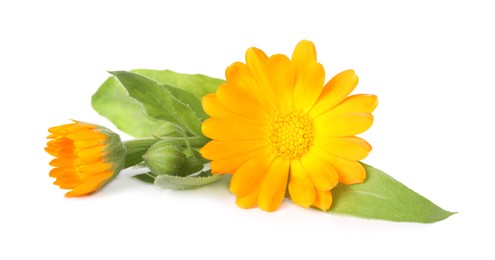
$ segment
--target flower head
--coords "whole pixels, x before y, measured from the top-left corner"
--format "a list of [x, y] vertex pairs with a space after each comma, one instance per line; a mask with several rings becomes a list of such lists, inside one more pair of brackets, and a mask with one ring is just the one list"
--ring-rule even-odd
[[85, 195], [92, 193], [100, 189], [112, 179], [123, 167], [126, 150], [120, 140], [119, 136], [108, 129], [97, 125], [75, 121], [72, 123], [53, 127], [48, 130], [51, 134], [47, 138], [52, 140], [47, 142], [46, 152], [55, 157], [49, 164], [54, 167], [49, 173], [50, 177], [56, 178], [54, 184], [63, 189], [67, 189], [72, 190], [65, 194], [66, 197], [73, 197]]
[[226, 69], [226, 82], [218, 88], [216, 93], [207, 95], [203, 100], [203, 107], [210, 118], [204, 121], [202, 127], [203, 133], [212, 140], [201, 149], [201, 154], [206, 158], [212, 160], [211, 167], [213, 173], [233, 173], [230, 189], [237, 197], [236, 204], [243, 208], [258, 207], [267, 211], [276, 210], [282, 202], [287, 189], [293, 202], [304, 207], [312, 206], [328, 211], [332, 202], [331, 189], [341, 182], [345, 184], [361, 183], [365, 178], [366, 174], [364, 167], [357, 161], [364, 159], [371, 150], [371, 146], [364, 140], [355, 136], [367, 130], [374, 123], [371, 113], [377, 105], [377, 97], [373, 95], [349, 95], [357, 85], [358, 79], [353, 70], [342, 71], [325, 84], [325, 72], [323, 67], [316, 59], [316, 51], [312, 42], [302, 41], [296, 46], [291, 59], [281, 53], [269, 57], [262, 51], [253, 47], [246, 51], [246, 63], [236, 62]]

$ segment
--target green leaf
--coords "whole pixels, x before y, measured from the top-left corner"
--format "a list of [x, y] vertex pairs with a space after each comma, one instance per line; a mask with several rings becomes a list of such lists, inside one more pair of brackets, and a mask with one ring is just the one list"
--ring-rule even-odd
[[348, 186], [340, 184], [332, 190], [334, 200], [330, 212], [338, 213], [366, 218], [386, 220], [401, 222], [409, 222], [432, 223], [442, 220], [454, 214], [453, 212], [446, 211], [383, 172], [368, 165], [363, 164], [367, 173], [367, 177], [364, 183], [351, 185]]
[[199, 99], [200, 99], [207, 94], [213, 93], [217, 90], [218, 86], [225, 82], [224, 80], [210, 77], [200, 74], [187, 74], [179, 73], [168, 70], [160, 70], [140, 69], [136, 69], [131, 71], [148, 77], [162, 85], [166, 85], [186, 91], [192, 94]]
[[158, 121], [148, 116], [142, 104], [138, 101], [130, 97], [125, 89], [115, 77], [109, 77], [99, 88], [96, 93], [92, 97], [92, 105], [95, 111], [109, 120], [120, 130], [134, 137], [145, 137], [149, 136], [150, 132]]
[[160, 70], [139, 69], [130, 71], [145, 76], [155, 81], [160, 85], [169, 87], [170, 92], [178, 99], [184, 103], [189, 105], [190, 107], [203, 122], [208, 117], [202, 107], [201, 101], [204, 96], [210, 93], [214, 93], [217, 89], [219, 85], [225, 82], [224, 80], [209, 77], [205, 75], [197, 74], [188, 74], [178, 73], [168, 70]]
[[149, 173], [141, 173], [143, 174], [139, 174], [132, 176], [135, 178], [141, 181], [146, 183], [153, 184], [155, 180], [156, 177], [153, 175]]
[[197, 176], [190, 176], [184, 177], [168, 175], [161, 175], [156, 177], [155, 181], [155, 185], [163, 189], [178, 189], [178, 190], [199, 188], [199, 187], [207, 185], [212, 183], [220, 179], [222, 175], [214, 174], [210, 174], [212, 172], [208, 171], [204, 172]]
[[191, 109], [190, 105], [185, 103], [172, 94], [181, 91], [168, 86], [161, 86], [155, 81], [145, 76], [135, 73], [123, 71], [110, 72], [119, 79], [121, 83], [127, 90], [130, 96], [141, 102], [144, 106], [148, 115], [156, 119], [168, 121], [181, 127], [189, 133], [198, 136], [202, 136], [201, 129], [201, 120], [195, 112]]

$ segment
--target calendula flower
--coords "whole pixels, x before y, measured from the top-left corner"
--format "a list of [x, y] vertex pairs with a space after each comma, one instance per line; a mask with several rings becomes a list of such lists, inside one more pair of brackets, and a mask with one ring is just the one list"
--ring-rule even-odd
[[325, 84], [325, 72], [323, 66], [317, 62], [316, 51], [312, 42], [302, 41], [296, 46], [291, 59], [281, 53], [269, 57], [262, 51], [256, 48], [249, 48], [246, 53], [246, 63], [236, 62], [226, 69], [226, 83], [220, 86], [216, 93], [205, 96], [203, 100], [203, 108], [211, 117], [202, 123], [202, 132], [212, 140], [201, 149], [201, 154], [206, 158], [212, 160], [211, 167], [213, 173], [233, 173], [229, 189], [237, 196], [236, 204], [244, 208], [259, 207], [264, 210], [271, 211], [278, 209], [288, 191], [291, 199], [295, 204], [305, 207], [313, 206], [327, 211], [330, 207], [332, 202], [331, 189], [341, 182], [345, 184], [362, 183], [366, 175], [365, 169], [358, 161], [364, 159], [371, 150], [371, 146], [364, 140], [355, 136], [367, 130], [373, 124], [373, 117], [371, 113], [377, 105], [377, 97], [373, 95], [349, 95], [357, 85], [359, 79], [351, 69], [338, 74]]
[[72, 190], [64, 195], [67, 197], [72, 197], [90, 194], [100, 189], [112, 179], [122, 169], [126, 151], [118, 135], [108, 129], [101, 126], [75, 121], [72, 123], [53, 127], [48, 130], [51, 134], [47, 138], [52, 140], [47, 142], [46, 152], [55, 157], [49, 164], [55, 167], [49, 172], [50, 177], [56, 178], [54, 184], [63, 189]]

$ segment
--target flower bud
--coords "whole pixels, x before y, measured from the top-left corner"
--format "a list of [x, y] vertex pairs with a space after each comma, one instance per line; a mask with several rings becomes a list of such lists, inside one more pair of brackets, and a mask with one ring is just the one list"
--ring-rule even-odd
[[147, 152], [143, 156], [143, 158], [151, 172], [157, 175], [178, 175], [186, 159], [186, 157], [182, 150], [181, 146], [175, 142], [166, 140], [160, 140], [151, 146]]
[[87, 195], [97, 191], [103, 187], [117, 175], [123, 167], [126, 153], [126, 149], [117, 134], [102, 126], [76, 121], [72, 123], [49, 128], [50, 133], [45, 151], [56, 158], [51, 161], [50, 165], [54, 167], [50, 172], [50, 177], [56, 178], [55, 184], [61, 188], [71, 190], [64, 196], [73, 197]]

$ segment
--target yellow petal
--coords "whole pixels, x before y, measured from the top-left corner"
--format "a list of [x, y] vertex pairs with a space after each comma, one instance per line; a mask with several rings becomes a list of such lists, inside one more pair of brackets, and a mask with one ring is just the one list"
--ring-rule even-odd
[[355, 161], [348, 160], [328, 153], [316, 146], [312, 146], [312, 152], [317, 156], [333, 166], [337, 171], [339, 178], [339, 182], [349, 185], [349, 184], [362, 183], [366, 177], [366, 172], [363, 166], [359, 162]]
[[310, 112], [310, 116], [313, 118], [318, 116], [330, 110], [331, 109], [345, 98], [354, 90], [358, 83], [358, 78], [353, 70], [347, 70], [342, 72], [341, 72], [332, 78], [324, 87], [318, 99], [313, 107]]
[[257, 103], [259, 98], [258, 95], [259, 94], [257, 91], [253, 91], [259, 89], [253, 75], [249, 69], [246, 64], [239, 62], [235, 62], [227, 68], [225, 73], [227, 84], [234, 86], [241, 95], [247, 99], [251, 100]]
[[72, 123], [74, 124], [69, 124], [67, 128], [65, 128], [65, 131], [71, 133], [85, 131], [91, 131], [97, 128], [95, 127], [97, 126], [93, 125], [84, 123]]
[[245, 93], [241, 92], [239, 88], [229, 83], [220, 85], [217, 90], [216, 95], [220, 103], [228, 110], [237, 115], [247, 119], [251, 119], [255, 122], [262, 122], [268, 117], [266, 111], [262, 108], [257, 101], [250, 99]]
[[288, 185], [288, 189], [290, 194], [291, 200], [296, 204], [303, 207], [308, 207], [312, 205], [315, 199], [315, 189], [312, 180], [298, 160], [292, 160], [290, 167], [290, 177]]
[[295, 78], [294, 81], [297, 82], [297, 80], [302, 74], [303, 69], [307, 63], [317, 63], [317, 56], [315, 47], [312, 42], [305, 40], [301, 40], [296, 46], [292, 55], [291, 59], [294, 69], [294, 74]]
[[70, 133], [76, 132], [96, 129], [96, 126], [91, 124], [84, 123], [77, 121], [73, 120], [74, 122], [75, 123], [71, 123], [52, 127], [48, 129], [49, 132], [58, 135], [66, 135]]
[[291, 62], [287, 56], [281, 54], [277, 54], [270, 57], [268, 61], [268, 71], [272, 87], [273, 85], [274, 90], [279, 97], [278, 98], [281, 111], [288, 111], [292, 109], [292, 105], [294, 88], [294, 81], [293, 70]]
[[317, 189], [316, 192], [316, 196], [313, 206], [325, 211], [329, 210], [331, 206], [333, 200], [331, 191], [322, 191]]
[[253, 190], [263, 179], [273, 161], [274, 157], [270, 156], [265, 153], [262, 153], [257, 156], [251, 159], [239, 167], [234, 173], [231, 180], [230, 185], [230, 191], [235, 194], [242, 197], [252, 192]]
[[236, 205], [237, 205], [242, 208], [247, 209], [252, 208], [257, 206], [257, 203], [261, 187], [261, 184], [258, 184], [251, 193], [241, 197], [242, 196], [237, 196], [236, 201]]
[[100, 146], [96, 147], [93, 147], [88, 149], [84, 149], [79, 151], [76, 151], [78, 158], [79, 159], [84, 163], [89, 163], [97, 161], [101, 161], [103, 158], [103, 150], [102, 152], [103, 147], [98, 147]]
[[67, 136], [66, 137], [72, 140], [85, 140], [83, 141], [90, 140], [100, 140], [102, 141], [106, 139], [108, 137], [105, 135], [101, 134], [98, 132], [94, 130], [84, 130], [86, 131], [81, 131], [67, 134]]
[[254, 140], [240, 141], [224, 141], [212, 140], [201, 148], [200, 152], [203, 157], [210, 160], [216, 160], [227, 159], [235, 157], [240, 156], [249, 152], [257, 150], [266, 146], [266, 143], [263, 141]]
[[324, 137], [339, 137], [352, 136], [363, 132], [370, 128], [373, 123], [374, 119], [372, 115], [368, 113], [357, 112], [336, 116], [326, 116], [326, 114], [322, 116], [318, 117], [313, 120], [314, 124], [314, 135]]
[[76, 140], [72, 143], [75, 147], [75, 148], [80, 150], [82, 149], [86, 149], [98, 146], [100, 146], [104, 145], [104, 141], [96, 139], [92, 139], [94, 140]]
[[217, 140], [244, 140], [259, 139], [263, 139], [265, 135], [265, 130], [258, 125], [242, 120], [231, 118], [222, 118], [212, 117], [204, 121], [202, 125], [202, 131], [204, 135], [212, 139]]
[[222, 103], [220, 103], [216, 95], [217, 94], [208, 94], [202, 98], [202, 106], [206, 114], [207, 114], [212, 117], [230, 117], [234, 116], [234, 114], [226, 108], [224, 107]]
[[287, 182], [289, 173], [289, 167], [290, 161], [281, 159], [277, 157], [273, 162], [268, 170], [268, 171], [263, 179], [261, 188], [260, 193], [258, 199], [258, 205], [262, 210], [269, 211], [274, 211], [279, 208], [284, 198], [287, 186]]
[[325, 73], [324, 69], [322, 65], [318, 63], [307, 63], [305, 67], [303, 67], [302, 73], [296, 82], [294, 92], [294, 110], [303, 113], [307, 113], [313, 106], [320, 95], [322, 90], [325, 78]]
[[316, 136], [314, 140], [314, 145], [327, 152], [345, 159], [352, 160], [361, 160], [367, 157], [372, 148], [365, 140], [358, 137], [346, 137], [332, 138], [320, 137]]
[[84, 164], [78, 167], [77, 170], [80, 174], [84, 175], [88, 175], [106, 171], [110, 169], [112, 166], [109, 164], [99, 161], [98, 162], [92, 163]]
[[359, 94], [357, 95], [353, 95], [348, 97], [341, 102], [336, 106], [330, 110], [323, 114], [327, 116], [331, 115], [335, 116], [345, 114], [357, 112], [361, 112], [372, 113], [378, 105], [378, 101], [377, 96], [373, 95], [363, 94]]
[[329, 163], [317, 157], [311, 150], [302, 156], [301, 155], [300, 161], [303, 167], [310, 177], [314, 185], [317, 189], [324, 190], [329, 190], [336, 186], [339, 180], [339, 176], [335, 168]]
[[275, 111], [280, 108], [278, 96], [277, 96], [273, 87], [270, 83], [270, 78], [268, 74], [268, 58], [262, 50], [252, 47], [247, 50], [246, 55], [246, 64], [253, 76], [253, 77], [257, 84], [254, 84], [251, 91], [254, 91], [260, 103], [265, 107], [269, 108], [268, 111]]
[[263, 149], [262, 148], [257, 150], [256, 150], [234, 157], [226, 159], [219, 160], [215, 160], [211, 161], [210, 166], [212, 173], [217, 174], [229, 174], [233, 173], [243, 164], [260, 153]]

